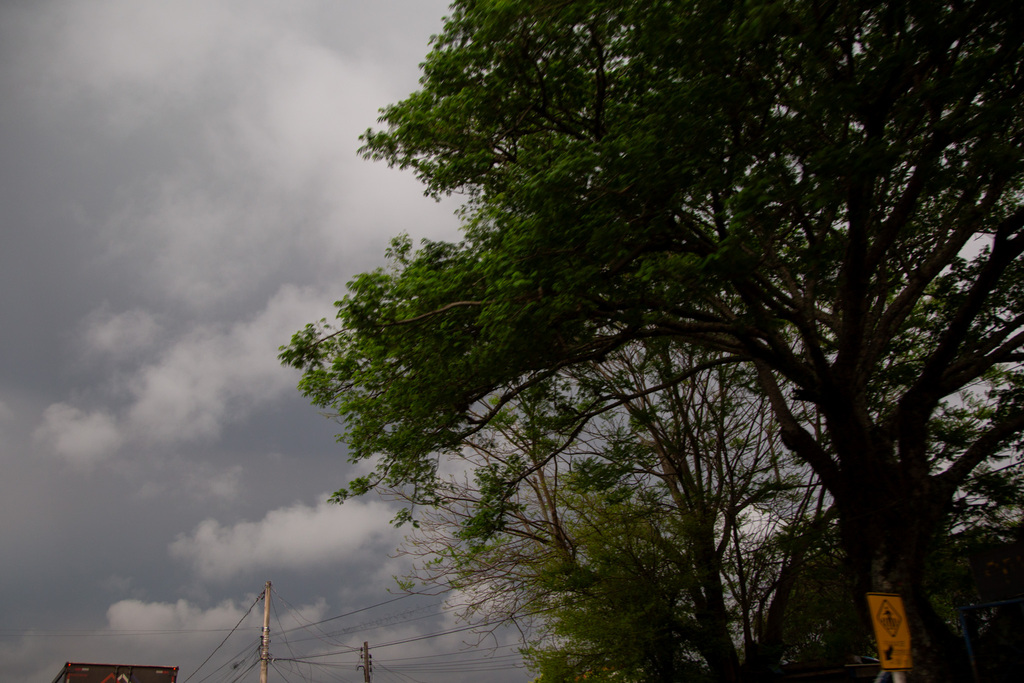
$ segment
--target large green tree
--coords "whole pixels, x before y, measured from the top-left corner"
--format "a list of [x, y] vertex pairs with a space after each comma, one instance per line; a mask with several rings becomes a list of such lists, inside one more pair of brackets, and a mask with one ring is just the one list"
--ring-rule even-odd
[[[521, 391], [569, 367], [599, 359], [626, 345], [660, 337], [682, 346], [705, 346], [756, 369], [788, 447], [814, 469], [838, 506], [842, 545], [859, 589], [903, 593], [914, 644], [915, 678], [956, 681], [962, 647], [936, 613], [925, 590], [926, 558], [955, 494], [977, 467], [1012, 455], [1024, 425], [1021, 354], [1024, 337], [1024, 206], [1021, 201], [1024, 146], [1024, 6], [1014, 0], [906, 1], [810, 0], [458, 0], [423, 67], [422, 89], [383, 112], [384, 130], [366, 134], [366, 155], [415, 170], [431, 194], [466, 194], [465, 241], [394, 247], [394, 266], [355, 278], [332, 326], [312, 325], [296, 335], [282, 359], [305, 370], [301, 388], [317, 403], [342, 414], [353, 458], [381, 457], [377, 477], [355, 482], [354, 493], [377, 483], [410, 485], [429, 502], [438, 453], [453, 450]], [[820, 434], [801, 419], [809, 403], [824, 420]]]

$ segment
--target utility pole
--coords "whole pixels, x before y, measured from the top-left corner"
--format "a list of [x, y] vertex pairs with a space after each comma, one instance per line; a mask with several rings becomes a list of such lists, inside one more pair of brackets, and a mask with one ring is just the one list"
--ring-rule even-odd
[[372, 660], [369, 651], [368, 642], [364, 641], [361, 655], [363, 672], [364, 674], [364, 683], [371, 683]]
[[264, 600], [264, 614], [263, 625], [261, 635], [260, 658], [260, 683], [267, 683], [269, 656], [269, 645], [270, 641], [269, 634], [270, 606], [270, 600], [271, 582], [267, 580], [263, 596]]

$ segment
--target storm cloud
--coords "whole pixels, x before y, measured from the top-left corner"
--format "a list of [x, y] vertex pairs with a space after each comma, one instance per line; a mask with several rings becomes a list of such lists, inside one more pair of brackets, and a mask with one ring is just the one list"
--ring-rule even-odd
[[[403, 656], [449, 654], [456, 659], [482, 652], [466, 634], [415, 639], [460, 627], [438, 597], [396, 599], [394, 578], [406, 569], [393, 552], [405, 531], [388, 524], [395, 510], [376, 498], [327, 505], [329, 492], [359, 473], [335, 438], [338, 425], [318, 414], [296, 391], [297, 373], [278, 364], [277, 348], [306, 323], [328, 316], [350, 277], [381, 264], [385, 247], [395, 234], [448, 239], [457, 236], [456, 203], [428, 200], [412, 175], [365, 161], [358, 155], [359, 135], [375, 123], [380, 108], [414, 91], [431, 35], [440, 31], [447, 2], [431, 0], [334, 1], [208, 0], [41, 0], [0, 4], [0, 304], [0, 534], [6, 559], [0, 566], [6, 619], [0, 649], [8, 682], [51, 681], [65, 661], [107, 661], [181, 666], [183, 681], [237, 623], [256, 634], [250, 610], [266, 579], [273, 579], [286, 629], [326, 620], [353, 642], [402, 643]], [[487, 675], [496, 682], [528, 680], [510, 659]], [[420, 680], [460, 680], [457, 668], [441, 676], [405, 670]]]

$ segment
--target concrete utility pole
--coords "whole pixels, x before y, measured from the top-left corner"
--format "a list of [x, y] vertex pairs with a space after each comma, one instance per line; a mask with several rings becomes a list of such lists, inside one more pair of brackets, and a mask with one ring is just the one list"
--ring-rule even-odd
[[371, 683], [371, 656], [369, 652], [368, 642], [364, 640], [362, 652], [362, 665], [364, 676], [364, 683]]
[[260, 683], [267, 683], [269, 656], [269, 646], [270, 640], [269, 636], [270, 600], [271, 582], [267, 580], [263, 596], [264, 600], [264, 616], [261, 637], [260, 657], [261, 661], [260, 666]]

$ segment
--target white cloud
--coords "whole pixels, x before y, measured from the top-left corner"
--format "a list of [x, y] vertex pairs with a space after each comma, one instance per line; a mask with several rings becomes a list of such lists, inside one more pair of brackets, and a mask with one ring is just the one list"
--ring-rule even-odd
[[115, 355], [131, 354], [146, 349], [152, 345], [160, 332], [160, 328], [152, 315], [144, 310], [136, 308], [116, 314], [111, 313], [104, 307], [88, 316], [85, 324], [84, 339], [87, 351], [104, 354]]
[[[109, 251], [107, 263], [130, 270], [146, 293], [201, 310], [249, 296], [262, 284], [283, 281], [282, 268], [302, 261], [322, 269], [330, 263], [332, 271], [359, 246], [371, 245], [378, 254], [389, 235], [408, 229], [409, 214], [400, 215], [393, 207], [421, 201], [421, 212], [432, 213], [414, 180], [379, 171], [372, 183], [365, 180], [370, 165], [355, 156], [359, 133], [376, 120], [378, 108], [407, 94], [414, 81], [419, 50], [401, 68], [352, 56], [329, 44], [334, 29], [314, 25], [324, 12], [337, 19], [352, 15], [354, 26], [366, 10], [353, 2], [349, 8], [325, 10], [319, 3], [185, 0], [173, 3], [138, 0], [42, 1], [34, 12], [5, 9], [6, 26], [0, 35], [18, 43], [13, 64], [0, 64], [0, 71], [17, 78], [19, 102], [43, 120], [72, 114], [90, 152], [101, 155], [93, 162], [120, 185], [105, 204], [88, 212], [90, 222], [104, 227], [101, 241]], [[403, 199], [377, 185], [391, 177], [404, 188]], [[382, 214], [392, 218], [385, 233], [376, 232]], [[435, 214], [454, 226], [449, 210]], [[359, 42], [380, 42], [363, 34]]]
[[322, 317], [325, 295], [307, 290], [285, 285], [255, 318], [237, 323], [225, 329], [201, 327], [186, 335], [157, 360], [138, 371], [130, 383], [134, 399], [127, 416], [133, 435], [142, 441], [176, 442], [217, 435], [224, 423], [244, 418], [253, 409], [294, 390], [295, 373], [283, 367], [277, 359], [277, 348], [305, 323]]
[[314, 507], [303, 504], [272, 510], [259, 522], [244, 521], [233, 525], [224, 525], [213, 519], [202, 521], [190, 535], [180, 535], [169, 547], [171, 556], [189, 563], [201, 579], [222, 581], [249, 574], [257, 570], [290, 569], [307, 569], [349, 562], [360, 554], [383, 556], [397, 545], [400, 533], [387, 523], [395, 511], [378, 500], [352, 500], [341, 506], [323, 502]]
[[223, 158], [225, 162], [240, 160], [245, 168], [257, 171], [268, 186], [285, 188], [291, 193], [306, 193], [312, 185], [321, 197], [326, 189], [338, 192], [337, 171], [342, 166], [357, 166], [361, 163], [355, 154], [359, 134], [377, 118], [376, 111], [388, 97], [377, 84], [382, 81], [379, 71], [343, 61], [338, 53], [318, 45], [296, 41], [282, 43], [267, 56], [262, 81], [241, 92], [223, 130], [218, 129], [218, 140], [235, 143], [221, 147], [223, 153], [237, 153], [246, 156]]
[[149, 603], [139, 600], [129, 599], [117, 602], [107, 610], [108, 627], [115, 630], [133, 631], [138, 630], [173, 630], [186, 628], [195, 630], [231, 626], [239, 620], [244, 612], [232, 601], [226, 601], [206, 611], [182, 599], [172, 603]]
[[50, 406], [44, 411], [42, 423], [36, 430], [34, 435], [37, 441], [49, 445], [55, 453], [65, 458], [74, 465], [89, 468], [108, 458], [120, 448], [123, 440], [114, 417], [101, 411], [88, 413], [65, 403], [57, 403]]
[[[403, 97], [415, 86], [416, 63], [428, 46], [400, 46], [410, 54], [401, 67], [363, 53], [354, 55], [331, 44], [331, 31], [357, 31], [315, 25], [324, 12], [358, 26], [364, 7], [325, 10], [319, 3], [185, 0], [173, 3], [133, 0], [40, 2], [37, 12], [6, 10], [7, 27], [0, 35], [17, 41], [17, 65], [5, 67], [21, 81], [15, 90], [39, 118], [74, 116], [76, 129], [118, 190], [107, 194], [107, 203], [89, 211], [89, 222], [103, 227], [99, 240], [108, 251], [106, 263], [127, 271], [146, 295], [202, 311], [266, 290], [267, 282], [312, 282], [337, 275], [339, 265], [351, 267], [337, 279], [343, 282], [369, 253], [379, 258], [387, 239], [400, 232], [455, 235], [454, 204], [434, 207], [413, 177], [357, 157], [358, 135], [376, 122], [378, 108]], [[362, 35], [346, 36], [351, 45], [397, 40], [394, 31], [367, 37], [364, 21]], [[401, 10], [440, 18], [443, 3], [434, 9]], [[110, 120], [92, 121], [94, 111]]]
[[[199, 326], [170, 343], [160, 355], [118, 380], [109, 390], [129, 400], [124, 410], [86, 410], [66, 402], [53, 403], [45, 411], [35, 434], [38, 443], [47, 444], [55, 453], [78, 465], [94, 465], [128, 444], [140, 446], [183, 443], [217, 437], [226, 424], [247, 418], [253, 411], [295, 390], [296, 372], [282, 366], [277, 358], [278, 347], [305, 323], [323, 316], [328, 294], [285, 285], [255, 317], [227, 326]], [[141, 343], [155, 328], [130, 341], [118, 333], [134, 322], [149, 320], [143, 312], [132, 312], [108, 318], [91, 328], [90, 344], [100, 349]], [[214, 490], [229, 494], [235, 484], [232, 476], [210, 483]]]
[[[105, 645], [112, 640], [110, 649], [118, 653], [109, 655], [101, 661], [124, 661], [129, 658], [132, 663], [186, 666], [179, 673], [179, 680], [183, 680], [195, 670], [253, 605], [257, 605], [241, 623], [239, 639], [232, 642], [230, 652], [235, 652], [239, 643], [257, 639], [262, 613], [255, 594], [241, 604], [233, 600], [226, 600], [206, 609], [183, 599], [172, 602], [150, 602], [134, 599], [120, 600], [107, 609], [107, 628], [96, 633], [104, 638], [89, 639], [95, 645]], [[306, 623], [321, 620], [326, 613], [327, 603], [321, 598], [313, 604], [297, 607], [294, 612], [282, 610], [283, 622], [274, 621], [274, 629], [292, 628], [304, 619]], [[208, 670], [203, 670], [207, 676], [230, 655], [225, 654]], [[78, 661], [95, 661], [90, 658]]]
[[35, 36], [28, 56], [35, 60], [36, 88], [59, 101], [86, 96], [102, 98], [111, 129], [131, 130], [165, 111], [176, 108], [199, 93], [201, 85], [212, 86], [220, 76], [213, 69], [242, 69], [261, 39], [266, 39], [270, 33], [266, 8], [259, 12], [244, 11], [245, 7], [231, 7], [231, 3], [188, 0], [172, 3], [131, 0], [90, 0], [86, 2], [56, 2], [31, 14], [25, 13], [20, 31]]
[[[107, 612], [108, 628], [115, 631], [162, 630], [214, 630], [232, 627], [240, 620], [246, 609], [232, 600], [226, 600], [211, 608], [204, 609], [181, 598], [174, 603], [158, 602], [148, 602], [129, 598], [112, 604]], [[310, 622], [322, 619], [326, 615], [327, 603], [320, 597], [314, 604], [296, 607], [280, 615], [287, 620], [280, 625], [286, 628], [291, 627], [294, 622]]]
[[[286, 419], [300, 413], [296, 371], [279, 366], [276, 348], [305, 323], [328, 314], [346, 279], [379, 263], [385, 241], [396, 233], [452, 235], [451, 207], [433, 205], [412, 177], [357, 158], [358, 134], [376, 120], [376, 110], [416, 88], [417, 65], [447, 3], [440, 0], [383, 0], [373, 3], [328, 0], [40, 0], [0, 4], [0, 74], [11, 161], [19, 166], [10, 196], [10, 220], [32, 226], [4, 253], [36, 283], [15, 311], [19, 329], [53, 329], [53, 319], [69, 332], [25, 337], [35, 348], [5, 377], [0, 414], [0, 450], [7, 462], [5, 536], [17, 551], [4, 566], [9, 585], [27, 585], [4, 604], [12, 627], [29, 635], [0, 644], [5, 681], [51, 680], [62, 661], [93, 660], [182, 665], [180, 681], [205, 659], [256, 597], [238, 598], [239, 584], [224, 578], [259, 570], [241, 590], [258, 590], [266, 578], [301, 573], [304, 595], [343, 599], [345, 611], [379, 602], [401, 562], [386, 557], [399, 543], [385, 506], [353, 500], [341, 508], [315, 504], [310, 496], [351, 470], [335, 461], [327, 424], [322, 439]], [[73, 549], [81, 560], [45, 576], [37, 569], [53, 548]], [[84, 484], [79, 472], [26, 454], [37, 452], [96, 469]], [[128, 561], [110, 554], [112, 528], [118, 547], [140, 548]], [[266, 496], [271, 513], [251, 513], [253, 497]], [[253, 475], [267, 464], [284, 483]], [[326, 611], [322, 600], [306, 608], [312, 620]], [[46, 629], [76, 629], [75, 638], [56, 637]], [[276, 461], [265, 450], [283, 450]]]
[[[454, 235], [457, 222], [453, 217], [454, 203], [437, 206], [422, 196], [422, 188], [413, 177], [361, 160], [356, 153], [361, 132], [376, 123], [378, 108], [407, 94], [385, 65], [356, 61], [297, 31], [299, 20], [272, 33], [249, 12], [230, 38], [248, 58], [240, 73], [227, 75], [215, 94], [202, 94], [198, 80], [186, 89], [196, 101], [190, 105], [176, 103], [182, 112], [169, 123], [179, 128], [180, 149], [163, 163], [163, 172], [134, 180], [120, 197], [121, 204], [107, 222], [105, 241], [115, 261], [138, 263], [138, 273], [161, 297], [202, 310], [249, 295], [260, 284], [279, 277], [281, 268], [303, 262], [309, 283], [320, 273], [336, 274], [339, 263], [358, 269], [367, 252], [379, 257], [388, 238], [411, 227], [417, 233]], [[162, 62], [145, 68], [158, 74], [177, 65]], [[205, 46], [213, 37], [203, 33], [195, 42]], [[160, 82], [159, 76], [142, 82]]]

